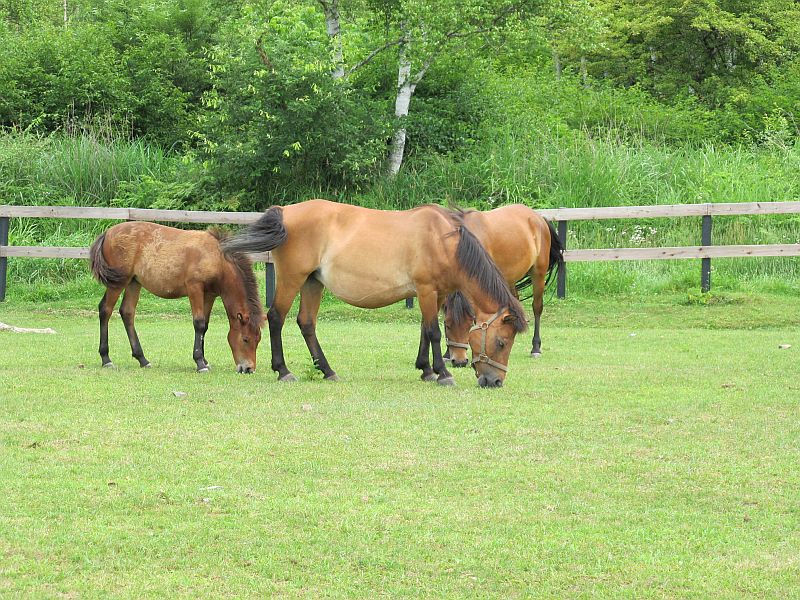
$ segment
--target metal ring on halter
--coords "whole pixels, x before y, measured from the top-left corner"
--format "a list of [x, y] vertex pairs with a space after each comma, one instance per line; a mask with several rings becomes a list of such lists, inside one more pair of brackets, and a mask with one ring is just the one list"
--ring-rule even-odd
[[508, 367], [497, 362], [489, 358], [486, 352], [487, 331], [490, 324], [494, 322], [505, 310], [505, 307], [501, 307], [495, 315], [488, 320], [479, 324], [474, 324], [470, 329], [470, 333], [477, 330], [481, 330], [481, 346], [479, 355], [470, 362], [472, 366], [479, 362], [484, 362], [493, 367], [506, 372], [508, 371]]

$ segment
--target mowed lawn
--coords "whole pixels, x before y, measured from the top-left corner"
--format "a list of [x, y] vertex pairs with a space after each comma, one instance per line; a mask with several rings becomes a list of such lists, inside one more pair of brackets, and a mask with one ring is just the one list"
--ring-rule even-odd
[[237, 375], [225, 341], [224, 315], [216, 313], [206, 342], [212, 373], [195, 374], [191, 358], [192, 328], [188, 312], [141, 310], [138, 324], [143, 347], [154, 368], [142, 371], [131, 357], [119, 316], [111, 321], [111, 353], [116, 370], [99, 369], [96, 316], [73, 306], [47, 312], [42, 305], [0, 304], [0, 321], [28, 327], [54, 327], [56, 335], [0, 333], [0, 597], [415, 597], [792, 598], [800, 595], [800, 301], [782, 297], [746, 299], [718, 306], [687, 306], [673, 298], [643, 305], [636, 300], [551, 303], [543, 323], [544, 357], [528, 359], [529, 333], [516, 343], [505, 388], [478, 390], [472, 370], [457, 370], [455, 390], [421, 382], [413, 366], [418, 338], [417, 317], [397, 307], [375, 314], [328, 305], [320, 318], [319, 336], [341, 383], [323, 382], [315, 375], [296, 325], [290, 320], [285, 331], [287, 358], [300, 383], [279, 385], [269, 367], [268, 339], [261, 344], [257, 374]]

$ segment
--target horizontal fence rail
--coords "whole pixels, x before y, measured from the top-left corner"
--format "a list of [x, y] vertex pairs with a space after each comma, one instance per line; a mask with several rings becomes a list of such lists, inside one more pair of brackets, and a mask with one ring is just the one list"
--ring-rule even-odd
[[[702, 259], [701, 286], [704, 291], [710, 290], [710, 258], [800, 256], [800, 244], [733, 245], [711, 246], [711, 225], [713, 216], [770, 215], [800, 213], [800, 201], [781, 202], [721, 203], [545, 209], [536, 211], [547, 219], [558, 222], [559, 236], [566, 247], [568, 221], [591, 220], [702, 217], [702, 246], [647, 248], [582, 249], [564, 251], [564, 262], [694, 259]], [[8, 246], [9, 218], [98, 219], [136, 221], [159, 221], [176, 223], [246, 225], [255, 221], [264, 213], [248, 212], [203, 211], [57, 206], [20, 206], [0, 205], [0, 302], [5, 298], [7, 258], [14, 257], [71, 259], [89, 259], [88, 248], [66, 247]], [[267, 303], [271, 304], [274, 296], [275, 276], [270, 253], [250, 254], [252, 260], [267, 263]], [[562, 268], [558, 277], [558, 297], [566, 296], [566, 268]], [[410, 298], [406, 306], [413, 306]]]
[[[800, 201], [782, 202], [717, 203], [579, 208], [541, 209], [536, 211], [547, 219], [555, 221], [597, 220], [640, 218], [660, 218], [704, 216], [768, 215], [800, 213]], [[18, 206], [0, 205], [0, 217], [22, 217], [156, 221], [190, 223], [223, 224], [249, 224], [258, 219], [264, 213], [252, 212], [200, 211], [123, 208]]]

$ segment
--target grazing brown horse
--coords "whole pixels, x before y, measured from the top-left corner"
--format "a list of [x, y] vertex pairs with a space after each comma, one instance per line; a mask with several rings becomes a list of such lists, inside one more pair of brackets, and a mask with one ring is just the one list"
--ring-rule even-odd
[[104, 367], [111, 367], [108, 344], [108, 322], [120, 294], [124, 291], [120, 312], [134, 356], [143, 368], [151, 366], [143, 353], [134, 325], [135, 310], [142, 287], [161, 298], [176, 298], [188, 296], [194, 321], [195, 338], [193, 356], [199, 372], [208, 371], [209, 366], [204, 356], [204, 340], [213, 304], [218, 295], [222, 298], [230, 325], [228, 340], [239, 373], [252, 373], [256, 367], [256, 351], [260, 338], [264, 317], [250, 260], [243, 254], [223, 251], [220, 246], [221, 234], [217, 231], [186, 231], [147, 222], [130, 222], [115, 225], [99, 236], [90, 249], [90, 262], [93, 276], [108, 289], [99, 304], [100, 330], [100, 354]]
[[268, 313], [272, 354], [272, 367], [282, 382], [296, 379], [286, 367], [282, 344], [282, 326], [295, 296], [300, 292], [300, 306], [297, 320], [315, 365], [329, 381], [338, 379], [325, 357], [316, 335], [316, 321], [324, 287], [350, 305], [366, 308], [383, 307], [402, 299], [417, 296], [423, 319], [419, 350], [416, 362], [424, 380], [436, 380], [441, 385], [453, 385], [454, 380], [446, 368], [442, 356], [438, 312], [447, 295], [460, 287], [470, 293], [477, 317], [489, 323], [482, 334], [485, 340], [484, 360], [474, 364], [481, 387], [502, 386], [509, 354], [515, 335], [527, 327], [524, 310], [485, 250], [464, 223], [461, 213], [434, 206], [427, 206], [405, 211], [381, 211], [321, 200], [310, 200], [296, 205], [270, 208], [259, 220], [242, 233], [225, 241], [223, 247], [238, 252], [257, 252], [271, 250], [277, 277], [276, 298]]
[[[509, 286], [519, 289], [532, 285], [534, 328], [531, 357], [541, 356], [540, 320], [543, 309], [543, 297], [547, 275], [558, 265], [563, 263], [563, 245], [551, 224], [534, 210], [524, 205], [508, 205], [485, 212], [468, 211], [463, 214], [465, 222], [491, 256]], [[448, 349], [447, 356], [455, 367], [467, 366], [468, 340], [475, 316], [467, 298], [458, 291], [448, 297], [444, 309], [445, 336]]]

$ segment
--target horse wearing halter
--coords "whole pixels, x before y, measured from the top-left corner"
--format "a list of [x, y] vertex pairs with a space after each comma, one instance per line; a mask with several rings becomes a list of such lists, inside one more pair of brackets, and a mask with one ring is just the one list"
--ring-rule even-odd
[[505, 312], [506, 307], [501, 307], [489, 320], [479, 324], [477, 323], [470, 328], [470, 335], [473, 331], [480, 330], [481, 332], [481, 343], [479, 355], [471, 361], [471, 366], [473, 366], [479, 362], [484, 362], [493, 367], [506, 372], [508, 371], [508, 367], [500, 363], [489, 358], [486, 352], [487, 330], [490, 325]]

